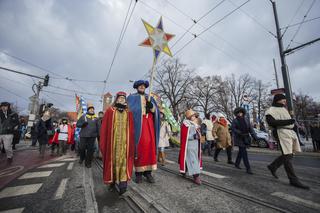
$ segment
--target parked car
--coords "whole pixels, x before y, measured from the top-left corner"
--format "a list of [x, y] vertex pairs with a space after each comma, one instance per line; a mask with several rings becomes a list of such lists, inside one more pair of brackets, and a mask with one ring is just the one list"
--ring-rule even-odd
[[273, 140], [273, 139], [267, 132], [261, 131], [255, 128], [253, 128], [256, 134], [259, 139], [257, 141], [252, 138], [251, 146], [256, 146], [262, 148], [266, 148], [275, 149], [277, 146], [277, 142]]

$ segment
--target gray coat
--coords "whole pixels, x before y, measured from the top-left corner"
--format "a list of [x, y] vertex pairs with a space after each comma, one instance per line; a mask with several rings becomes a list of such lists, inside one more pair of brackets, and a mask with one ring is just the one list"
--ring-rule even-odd
[[85, 114], [86, 115], [81, 116], [79, 120], [77, 122], [76, 126], [79, 128], [81, 128], [80, 133], [80, 137], [98, 137], [99, 135], [99, 119], [96, 117], [92, 119], [90, 118]]
[[251, 144], [251, 139], [250, 135], [255, 139], [257, 140], [257, 136], [252, 127], [249, 121], [245, 118], [247, 129], [245, 132], [241, 131], [240, 125], [241, 125], [239, 121], [238, 121], [236, 117], [232, 122], [231, 129], [232, 127], [232, 136], [233, 142], [235, 146], [244, 147], [249, 147]]

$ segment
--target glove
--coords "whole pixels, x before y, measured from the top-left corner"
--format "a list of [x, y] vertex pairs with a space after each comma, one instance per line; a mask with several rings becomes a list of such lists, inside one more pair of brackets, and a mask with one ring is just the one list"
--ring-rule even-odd
[[290, 121], [290, 124], [294, 124], [295, 123], [295, 119], [290, 119], [289, 123]]
[[197, 134], [194, 134], [193, 137], [194, 139], [198, 139], [198, 138]]
[[146, 111], [147, 113], [151, 112], [151, 110], [153, 107], [153, 103], [151, 101], [147, 101], [146, 104]]
[[84, 122], [82, 126], [82, 128], [85, 128], [88, 124], [88, 122]]

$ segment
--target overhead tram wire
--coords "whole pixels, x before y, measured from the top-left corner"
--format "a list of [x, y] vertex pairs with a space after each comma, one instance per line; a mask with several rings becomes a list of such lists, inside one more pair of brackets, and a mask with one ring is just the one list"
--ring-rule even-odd
[[[242, 55], [244, 54], [244, 52], [235, 46], [230, 42], [218, 34], [214, 32], [211, 30], [208, 31], [208, 32], [217, 37], [223, 41], [233, 49], [237, 52]], [[174, 8], [179, 12], [186, 17], [191, 19], [194, 23], [194, 19], [189, 15], [185, 13], [181, 13], [182, 10], [178, 8], [168, 0], [164, 0], [167, 2]], [[206, 28], [203, 24], [199, 23], [199, 21], [196, 23], [204, 29]], [[259, 66], [259, 63], [255, 62], [252, 58], [249, 58], [250, 61]], [[268, 29], [261, 24], [260, 23], [258, 24], [263, 26], [262, 27], [268, 30], [269, 31]], [[250, 16], [252, 18], [249, 14], [246, 15]], [[258, 22], [257, 20], [254, 21]]]
[[92, 93], [82, 92], [78, 90], [74, 90], [60, 87], [52, 85], [53, 84], [50, 84], [47, 86], [62, 90], [66, 91], [70, 91], [75, 93], [88, 95], [93, 96], [99, 96], [100, 98], [100, 94], [96, 94]]
[[305, 21], [300, 22], [289, 25], [285, 26], [287, 27], [283, 27], [280, 29], [284, 29], [296, 26], [302, 24], [310, 22], [315, 20], [320, 19], [320, 15], [319, 17], [317, 17], [305, 20]]
[[[72, 83], [83, 91], [86, 91], [82, 89], [84, 88], [80, 86], [74, 82], [73, 81], [77, 80], [72, 78], [66, 77], [58, 73], [53, 72], [47, 69], [35, 64], [30, 62], [26, 60], [8, 53], [4, 52], [5, 51], [0, 51], [2, 53], [17, 60], [29, 65], [30, 65], [46, 73], [48, 72], [55, 75], [59, 76], [62, 78], [53, 77], [55, 76], [50, 76], [50, 78], [55, 79], [63, 79], [67, 80]], [[37, 83], [33, 80], [33, 81], [35, 84]]]
[[[123, 23], [121, 31], [119, 36], [114, 54], [105, 79], [103, 88], [101, 96], [104, 93], [110, 76], [111, 71], [117, 55], [121, 44], [128, 26], [130, 22], [131, 18], [135, 8], [138, 1], [139, 0], [135, 0], [135, 2], [133, 8], [131, 9], [131, 7], [133, 0], [131, 0], [127, 11], [126, 14], [125, 19]], [[131, 12], [129, 11], [131, 10]], [[130, 16], [129, 14], [130, 12]]]
[[[274, 37], [277, 38], [277, 36], [270, 30], [266, 27], [259, 21], [255, 18], [245, 11], [241, 9], [239, 10], [252, 20], [265, 31]], [[230, 0], [228, 1], [236, 7], [237, 7], [239, 6], [232, 1]]]
[[[208, 27], [204, 27], [205, 29], [197, 35], [190, 32], [189, 30], [178, 24], [169, 17], [168, 17], [164, 15], [160, 12], [154, 8], [140, 0], [140, 4], [141, 3], [166, 18], [179, 27], [190, 33], [190, 34], [194, 36], [191, 40], [190, 40], [181, 48], [172, 56], [175, 56], [180, 52], [193, 41], [200, 35], [208, 31], [210, 32], [210, 29], [215, 25], [219, 23], [233, 13], [246, 4], [251, 0], [248, 0], [224, 16], [216, 22]], [[143, 76], [147, 76], [146, 75], [148, 72], [143, 75]], [[162, 56], [161, 60], [163, 58]], [[191, 19], [193, 20], [192, 17]], [[200, 23], [199, 25], [201, 26]], [[189, 15], [188, 17], [190, 17]], [[204, 40], [203, 38], [202, 40]]]
[[301, 22], [297, 29], [290, 41], [286, 48], [287, 51], [290, 47], [297, 34], [298, 34], [300, 30], [302, 25], [306, 18], [309, 13], [314, 5], [314, 4], [316, 1], [317, 0], [313, 0], [309, 8], [304, 16], [303, 15], [302, 24]]
[[221, 18], [217, 21], [212, 24], [208, 27], [202, 31], [193, 38], [190, 40], [181, 48], [173, 55], [175, 56], [179, 54], [179, 53], [193, 41], [198, 37], [202, 35], [209, 30], [214, 26], [221, 22], [222, 21], [235, 12], [248, 3], [251, 0], [248, 0], [246, 1], [228, 13]]
[[26, 98], [22, 96], [20, 96], [20, 95], [13, 92], [1, 86], [0, 87], [0, 88], [7, 92], [16, 96], [28, 102], [30, 101]]
[[[304, 4], [305, 0], [301, 1], [300, 5], [299, 5], [291, 19], [288, 25], [290, 25], [291, 24], [298, 13], [300, 9], [301, 9], [303, 4]], [[284, 36], [287, 31], [289, 27], [286, 27], [284, 31], [281, 36], [282, 38]]]

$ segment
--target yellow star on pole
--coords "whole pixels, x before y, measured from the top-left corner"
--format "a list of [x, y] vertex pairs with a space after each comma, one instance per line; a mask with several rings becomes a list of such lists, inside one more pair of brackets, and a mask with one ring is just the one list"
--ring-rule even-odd
[[164, 32], [163, 28], [162, 17], [160, 17], [160, 19], [156, 27], [154, 27], [142, 19], [142, 21], [148, 34], [148, 38], [146, 38], [143, 42], [139, 44], [141, 46], [150, 47], [153, 49], [154, 57], [154, 61], [158, 61], [157, 60], [161, 52], [163, 52], [172, 57], [172, 54], [168, 45], [168, 43], [175, 35], [167, 33]]

